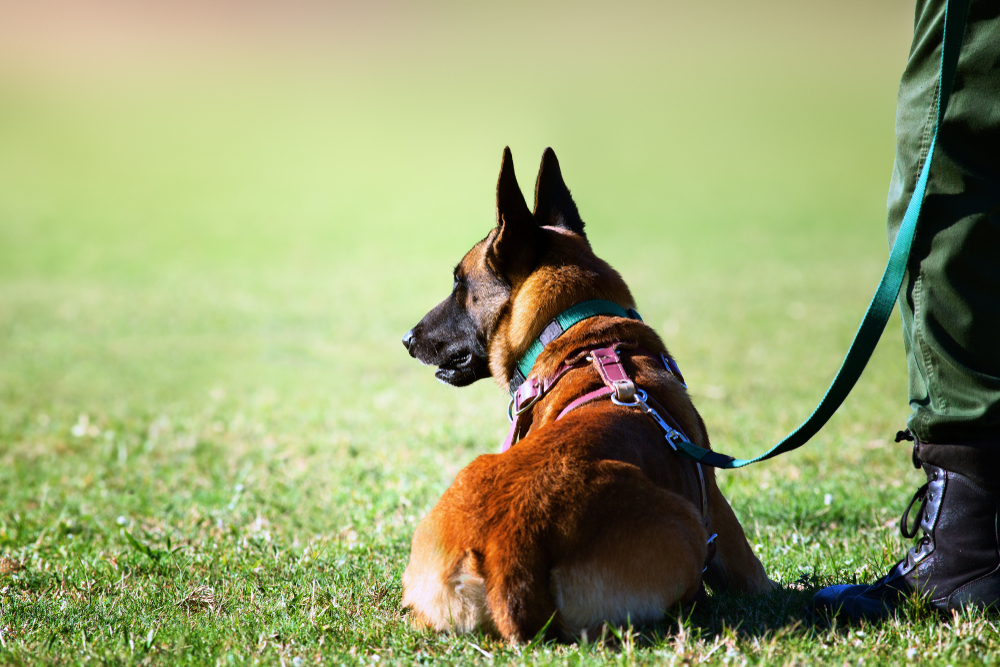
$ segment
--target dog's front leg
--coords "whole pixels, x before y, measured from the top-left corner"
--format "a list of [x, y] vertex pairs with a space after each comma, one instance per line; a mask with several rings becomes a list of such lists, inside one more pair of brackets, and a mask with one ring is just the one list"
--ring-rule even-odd
[[758, 593], [772, 590], [776, 584], [767, 577], [764, 567], [756, 556], [747, 540], [742, 527], [731, 507], [716, 485], [713, 474], [710, 478], [710, 514], [713, 527], [718, 536], [716, 540], [717, 552], [704, 575], [705, 582], [716, 592], [730, 591], [738, 593]]

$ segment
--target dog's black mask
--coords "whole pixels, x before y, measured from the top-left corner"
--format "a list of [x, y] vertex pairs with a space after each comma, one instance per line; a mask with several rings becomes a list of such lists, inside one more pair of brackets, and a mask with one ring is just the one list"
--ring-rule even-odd
[[457, 278], [452, 293], [432, 310], [412, 329], [403, 338], [403, 343], [410, 355], [425, 364], [438, 366], [435, 376], [441, 381], [454, 386], [465, 386], [490, 375], [485, 343], [479, 337], [476, 325], [464, 304], [464, 284]]

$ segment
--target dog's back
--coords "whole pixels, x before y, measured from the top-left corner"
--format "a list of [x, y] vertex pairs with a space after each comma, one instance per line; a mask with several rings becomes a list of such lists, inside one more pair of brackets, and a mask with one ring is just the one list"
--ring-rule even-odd
[[[405, 602], [418, 622], [439, 630], [495, 629], [504, 636], [524, 641], [531, 639], [558, 610], [552, 626], [574, 636], [605, 623], [640, 623], [661, 618], [664, 611], [692, 598], [700, 585], [707, 537], [697, 509], [689, 499], [658, 486], [636, 465], [618, 460], [595, 458], [593, 449], [605, 440], [577, 432], [593, 414], [581, 415], [576, 424], [552, 425], [539, 429], [506, 454], [481, 456], [465, 469], [416, 531], [409, 565], [404, 576]], [[656, 461], [658, 453], [640, 445], [635, 454]]]

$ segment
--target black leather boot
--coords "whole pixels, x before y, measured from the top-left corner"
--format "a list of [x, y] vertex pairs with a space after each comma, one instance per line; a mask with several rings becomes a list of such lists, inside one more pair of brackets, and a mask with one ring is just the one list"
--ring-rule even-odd
[[[927, 598], [932, 608], [942, 611], [971, 607], [1000, 609], [1000, 521], [1000, 497], [986, 491], [962, 475], [923, 463], [929, 481], [918, 490], [902, 517], [901, 531], [906, 538], [915, 537], [920, 527], [925, 534], [898, 564], [873, 585], [839, 585], [822, 589], [816, 593], [810, 604], [810, 612], [825, 619], [857, 620], [864, 619], [873, 620], [889, 616], [907, 598], [916, 593]], [[912, 531], [908, 525], [908, 514], [917, 501], [921, 502]]]

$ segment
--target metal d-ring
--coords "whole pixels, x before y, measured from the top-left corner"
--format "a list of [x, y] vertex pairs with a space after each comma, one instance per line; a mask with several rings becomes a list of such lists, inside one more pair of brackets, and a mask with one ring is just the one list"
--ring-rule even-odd
[[611, 401], [616, 405], [629, 407], [634, 406], [645, 406], [648, 395], [645, 391], [637, 387], [635, 390], [635, 400], [632, 402], [624, 402], [617, 399], [614, 391], [610, 395]]
[[515, 403], [517, 396], [516, 392], [512, 396], [507, 409], [508, 420], [512, 423], [515, 417], [520, 415], [529, 409], [540, 399], [543, 392], [541, 390], [528, 402], [515, 411]]
[[513, 412], [514, 416], [518, 416], [523, 413], [529, 409], [541, 398], [542, 392], [540, 391], [536, 395], [529, 400], [526, 404], [517, 409]]

